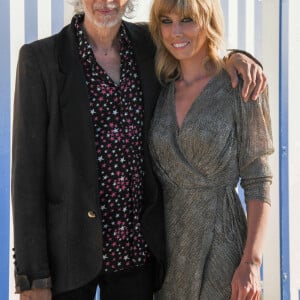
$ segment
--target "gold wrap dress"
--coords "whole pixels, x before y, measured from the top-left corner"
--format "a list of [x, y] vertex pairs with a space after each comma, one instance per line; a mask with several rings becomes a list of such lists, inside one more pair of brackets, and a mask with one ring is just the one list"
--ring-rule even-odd
[[240, 178], [246, 201], [253, 199], [270, 202], [269, 192], [272, 176], [268, 162], [268, 155], [273, 152], [271, 126], [267, 91], [256, 101], [244, 102], [240, 96], [241, 85], [236, 89], [232, 89], [230, 79], [223, 69], [218, 75], [211, 79], [199, 96], [195, 99], [180, 128], [177, 124], [174, 98], [175, 84], [171, 83], [163, 89], [159, 98], [152, 122], [149, 137], [149, 145], [154, 164], [155, 171], [163, 188], [168, 260], [166, 278], [162, 288], [155, 296], [155, 300], [230, 300], [232, 275], [240, 262], [246, 238], [247, 227], [245, 214], [236, 190]]

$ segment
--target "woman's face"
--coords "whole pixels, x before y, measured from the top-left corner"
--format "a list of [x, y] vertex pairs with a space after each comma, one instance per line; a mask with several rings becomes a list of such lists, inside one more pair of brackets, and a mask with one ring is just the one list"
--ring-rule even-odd
[[195, 22], [188, 16], [184, 17], [172, 11], [171, 12], [163, 15], [160, 19], [160, 29], [163, 43], [167, 50], [178, 60], [184, 60], [192, 58], [196, 56], [202, 58], [207, 55], [207, 36], [206, 31], [201, 29], [199, 24]]
[[82, 0], [82, 5], [84, 10], [85, 16], [88, 20], [88, 21], [101, 28], [106, 27], [112, 27], [120, 23], [123, 16], [125, 12], [128, 2], [128, 0]]

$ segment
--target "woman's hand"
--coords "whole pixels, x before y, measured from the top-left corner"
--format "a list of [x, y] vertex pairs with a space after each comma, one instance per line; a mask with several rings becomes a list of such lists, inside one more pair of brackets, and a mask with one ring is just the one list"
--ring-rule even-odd
[[259, 95], [263, 92], [266, 87], [267, 81], [265, 73], [263, 71], [261, 66], [256, 62], [246, 55], [238, 52], [233, 52], [225, 61], [225, 68], [229, 75], [231, 79], [233, 88], [237, 87], [239, 79], [238, 78], [239, 74], [243, 79], [242, 96], [244, 100], [248, 100], [251, 96], [252, 101], [253, 100], [257, 99]]
[[246, 262], [242, 261], [236, 270], [233, 277], [231, 284], [232, 289], [231, 300], [259, 300], [261, 293], [260, 271], [260, 267], [259, 265]]

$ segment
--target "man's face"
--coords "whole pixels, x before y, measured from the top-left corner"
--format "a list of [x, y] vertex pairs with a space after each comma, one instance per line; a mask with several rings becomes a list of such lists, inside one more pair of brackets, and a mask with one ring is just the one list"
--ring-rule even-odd
[[85, 18], [86, 18], [92, 23], [98, 27], [103, 28], [107, 28], [112, 27], [120, 23], [122, 18], [124, 14], [129, 0], [82, 0], [82, 3], [85, 14]]

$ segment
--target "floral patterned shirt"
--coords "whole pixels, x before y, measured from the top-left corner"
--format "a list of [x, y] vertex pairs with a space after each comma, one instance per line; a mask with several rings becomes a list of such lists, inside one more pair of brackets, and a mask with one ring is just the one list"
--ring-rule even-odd
[[94, 130], [98, 170], [98, 187], [102, 221], [104, 272], [111, 272], [125, 270], [144, 265], [150, 259], [150, 253], [141, 231], [140, 217], [143, 197], [143, 138], [142, 134], [143, 122], [143, 98], [139, 73], [137, 69], [133, 47], [123, 24], [120, 29], [120, 53], [121, 63], [119, 84], [115, 83], [97, 62], [82, 26], [83, 15], [75, 15], [71, 21], [77, 38], [79, 55], [84, 70], [89, 97], [90, 113]]

